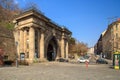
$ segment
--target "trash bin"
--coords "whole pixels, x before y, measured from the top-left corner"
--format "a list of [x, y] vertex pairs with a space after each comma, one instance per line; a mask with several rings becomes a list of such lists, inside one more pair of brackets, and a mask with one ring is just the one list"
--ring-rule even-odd
[[120, 52], [115, 52], [113, 55], [113, 65], [114, 69], [120, 69]]

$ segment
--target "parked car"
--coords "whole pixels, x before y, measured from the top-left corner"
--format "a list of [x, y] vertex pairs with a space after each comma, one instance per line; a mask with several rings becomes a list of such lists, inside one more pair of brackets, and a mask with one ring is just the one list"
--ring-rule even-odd
[[101, 58], [99, 59], [98, 60], [97, 58], [96, 63], [101, 64], [108, 64], [108, 61], [104, 60], [106, 59]]
[[81, 58], [78, 58], [77, 62], [84, 63], [87, 61], [88, 63], [89, 61], [90, 60], [83, 57], [79, 57]]
[[62, 62], [70, 62], [68, 60], [63, 58], [59, 58], [58, 60], [57, 58], [57, 61]]

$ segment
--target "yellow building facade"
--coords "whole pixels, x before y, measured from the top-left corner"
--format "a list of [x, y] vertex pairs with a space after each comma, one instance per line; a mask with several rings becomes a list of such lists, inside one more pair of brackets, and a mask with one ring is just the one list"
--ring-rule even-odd
[[102, 45], [103, 49], [102, 47], [102, 51], [106, 56], [107, 58], [112, 59], [113, 53], [113, 52], [118, 51], [120, 51], [120, 20], [116, 21], [110, 24], [102, 37]]

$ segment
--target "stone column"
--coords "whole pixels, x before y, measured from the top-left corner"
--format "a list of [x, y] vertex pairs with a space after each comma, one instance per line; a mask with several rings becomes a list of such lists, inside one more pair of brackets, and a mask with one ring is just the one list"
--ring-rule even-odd
[[20, 31], [18, 29], [17, 34], [17, 39], [18, 43], [17, 48], [17, 56], [19, 60], [20, 58], [19, 59], [20, 55]]
[[44, 52], [45, 54], [44, 47], [44, 32], [41, 32], [41, 36], [40, 43], [40, 59], [43, 60], [44, 60]]
[[66, 59], [68, 59], [68, 41], [66, 41]]
[[27, 47], [27, 30], [24, 30], [24, 52], [26, 55]]
[[65, 56], [65, 46], [64, 35], [62, 35], [61, 44], [61, 57], [64, 58]]
[[29, 34], [29, 62], [32, 63], [33, 63], [34, 56], [35, 52], [35, 31], [33, 27], [30, 27]]
[[61, 55], [60, 47], [61, 43], [60, 45], [60, 41], [61, 40], [57, 39], [58, 45], [57, 50], [56, 59], [59, 59]]
[[24, 52], [24, 33], [22, 29], [20, 31], [20, 44], [19, 42], [20, 48], [20, 53]]

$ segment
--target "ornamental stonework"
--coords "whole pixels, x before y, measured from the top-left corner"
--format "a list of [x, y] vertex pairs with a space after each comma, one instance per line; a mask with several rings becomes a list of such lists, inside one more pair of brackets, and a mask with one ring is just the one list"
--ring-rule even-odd
[[33, 9], [26, 11], [17, 16], [14, 21], [15, 25], [14, 32], [15, 42], [16, 42], [19, 44], [15, 47], [17, 47], [18, 60], [21, 61], [25, 61], [29, 63], [33, 63], [35, 60], [40, 61], [55, 61], [57, 59], [61, 58], [68, 59], [68, 39], [70, 38], [71, 32], [66, 28], [64, 28], [60, 26], [53, 22], [48, 18], [41, 13]]

